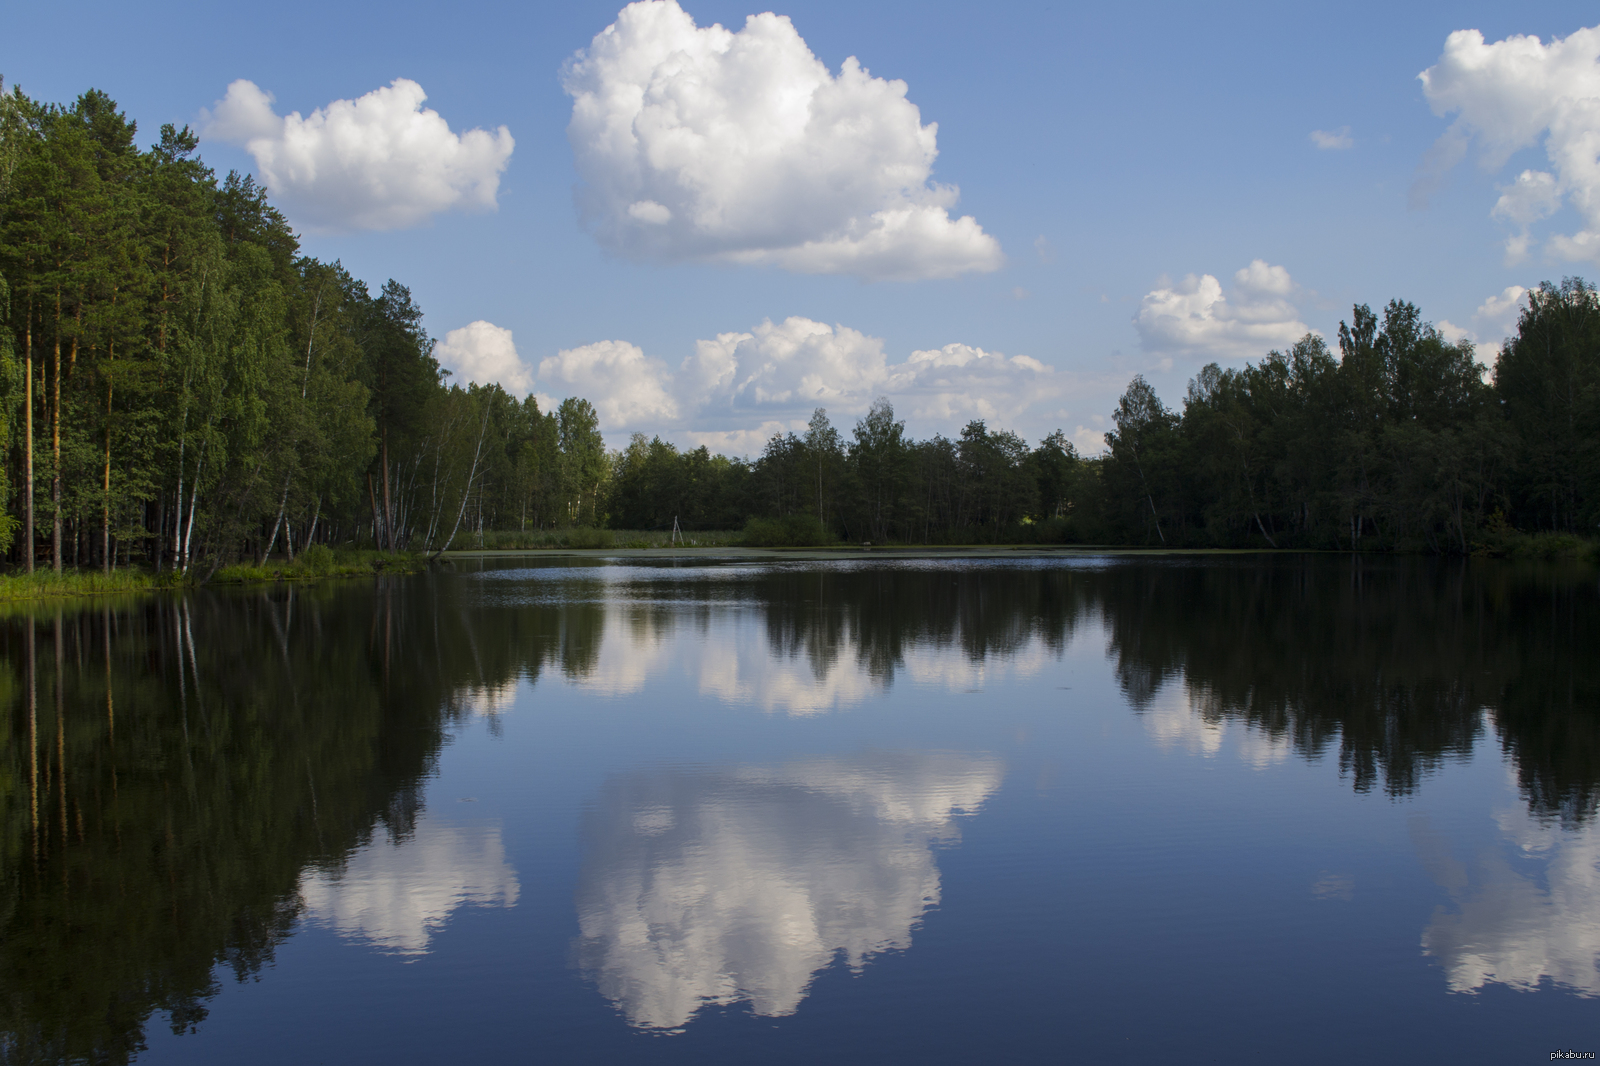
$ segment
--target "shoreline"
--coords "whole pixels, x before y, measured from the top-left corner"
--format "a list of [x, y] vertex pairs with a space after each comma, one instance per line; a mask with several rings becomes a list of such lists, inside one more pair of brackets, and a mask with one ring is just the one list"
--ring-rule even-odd
[[[455, 571], [459, 562], [527, 560], [581, 560], [635, 563], [644, 561], [763, 562], [803, 562], [940, 559], [985, 560], [1064, 558], [1179, 558], [1321, 556], [1419, 557], [1428, 553], [1368, 552], [1319, 549], [1133, 547], [1110, 545], [1021, 545], [916, 546], [750, 547], [735, 546], [488, 549], [457, 549], [422, 558], [404, 558], [400, 565], [337, 565], [327, 570], [300, 569], [292, 565], [226, 568], [208, 582], [186, 580], [169, 572], [159, 575], [137, 570], [119, 570], [107, 575], [97, 570], [0, 575], [0, 606], [132, 596], [203, 588], [222, 589], [291, 584], [310, 585], [327, 581], [389, 576], [414, 576], [436, 569]], [[1476, 553], [1458, 559], [1494, 558], [1500, 561], [1554, 564], [1589, 562], [1581, 558], [1544, 558]]]

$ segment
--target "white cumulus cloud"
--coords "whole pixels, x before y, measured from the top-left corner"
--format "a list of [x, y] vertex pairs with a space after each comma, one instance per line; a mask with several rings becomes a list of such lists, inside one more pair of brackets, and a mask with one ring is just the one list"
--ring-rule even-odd
[[246, 79], [231, 82], [224, 98], [200, 116], [203, 136], [242, 145], [255, 159], [259, 177], [295, 224], [318, 231], [391, 230], [417, 225], [437, 213], [452, 209], [485, 210], [495, 208], [499, 179], [512, 153], [515, 141], [504, 125], [493, 133], [477, 128], [457, 135], [436, 111], [421, 107], [427, 96], [418, 83], [402, 77], [355, 100], [336, 100], [304, 117], [297, 111], [281, 117], [273, 109], [273, 96]]
[[1485, 327], [1485, 336], [1502, 338], [1514, 333], [1522, 311], [1527, 305], [1528, 290], [1519, 284], [1505, 288], [1499, 295], [1490, 297], [1477, 308], [1473, 317]]
[[461, 380], [482, 385], [497, 383], [509, 393], [520, 398], [534, 389], [534, 373], [518, 354], [513, 339], [512, 331], [483, 320], [478, 320], [458, 329], [450, 330], [434, 350], [441, 363]]
[[[824, 407], [837, 427], [845, 431], [880, 395], [889, 397], [899, 416], [917, 424], [916, 431], [954, 432], [972, 418], [1009, 428], [1025, 412], [1055, 417], [1051, 406], [1081, 381], [1026, 355], [1009, 356], [961, 342], [909, 353], [902, 362], [891, 361], [883, 340], [846, 326], [793, 316], [778, 322], [766, 320], [747, 331], [722, 333], [696, 342], [692, 353], [675, 368], [626, 341], [606, 340], [563, 351], [541, 361], [532, 380], [517, 379], [522, 392], [536, 390], [542, 406], [547, 395], [584, 396], [595, 405], [603, 431], [656, 433], [728, 454], [756, 454], [774, 434], [803, 430], [814, 409]], [[466, 365], [465, 352], [472, 351], [476, 366], [505, 366], [502, 383], [522, 364], [514, 356], [508, 332], [484, 322], [453, 332], [439, 348], [449, 366]], [[457, 336], [480, 326], [479, 333]]]
[[930, 180], [938, 126], [924, 123], [903, 82], [872, 77], [852, 56], [835, 76], [810, 50], [788, 18], [770, 13], [750, 16], [737, 33], [718, 25], [700, 28], [675, 0], [647, 0], [629, 5], [563, 71], [563, 86], [574, 102], [568, 134], [583, 184], [578, 191], [579, 210], [603, 246], [636, 258], [767, 264], [802, 273], [847, 274], [872, 279], [940, 278], [996, 269], [1003, 260], [999, 245], [971, 216], [951, 217], [959, 190]]
[[1448, 35], [1440, 61], [1418, 76], [1433, 112], [1441, 117], [1454, 113], [1456, 118], [1424, 160], [1413, 193], [1414, 201], [1423, 201], [1474, 144], [1482, 167], [1493, 172], [1506, 164], [1514, 153], [1543, 143], [1551, 170], [1524, 170], [1502, 193], [1491, 214], [1518, 227], [1507, 241], [1507, 260], [1517, 262], [1534, 242], [1528, 229], [1569, 202], [1582, 222], [1577, 232], [1549, 237], [1546, 247], [1560, 257], [1579, 260], [1600, 258], [1600, 76], [1600, 25], [1544, 43], [1536, 36], [1514, 36], [1489, 44], [1478, 30], [1460, 30]]
[[1234, 274], [1232, 292], [1225, 292], [1215, 275], [1189, 275], [1177, 284], [1164, 283], [1144, 296], [1134, 322], [1146, 353], [1160, 355], [1182, 355], [1222, 360], [1258, 358], [1271, 349], [1288, 347], [1310, 331], [1291, 299], [1297, 289], [1286, 269], [1258, 259]]
[[882, 340], [841, 325], [836, 327], [794, 315], [778, 324], [766, 320], [750, 332], [720, 334], [713, 340], [697, 341], [695, 354], [684, 363], [685, 385], [702, 403], [731, 409], [808, 410], [817, 406], [860, 406], [888, 376]]
[[558, 352], [540, 362], [538, 373], [539, 382], [547, 388], [588, 399], [594, 404], [602, 428], [613, 430], [654, 426], [675, 421], [679, 414], [677, 402], [669, 392], [670, 373], [661, 361], [647, 358], [640, 347], [623, 341], [605, 340]]
[[721, 334], [713, 340], [702, 340], [682, 368], [682, 394], [701, 419], [724, 419], [751, 413], [803, 419], [814, 407], [826, 407], [835, 418], [865, 412], [876, 396], [888, 395], [902, 417], [941, 424], [947, 432], [968, 419], [1003, 420], [1060, 395], [1066, 387], [1053, 369], [1028, 356], [1007, 356], [962, 343], [911, 352], [904, 362], [890, 363], [882, 340], [842, 325], [832, 326], [796, 315], [776, 324], [767, 320], [749, 332]]
[[1487, 298], [1473, 313], [1472, 320], [1480, 328], [1476, 329], [1459, 326], [1446, 319], [1441, 320], [1435, 325], [1438, 332], [1450, 343], [1465, 341], [1478, 344], [1486, 340], [1494, 343], [1514, 332], [1522, 309], [1526, 304], [1527, 289], [1518, 285], [1506, 287], [1500, 294]]

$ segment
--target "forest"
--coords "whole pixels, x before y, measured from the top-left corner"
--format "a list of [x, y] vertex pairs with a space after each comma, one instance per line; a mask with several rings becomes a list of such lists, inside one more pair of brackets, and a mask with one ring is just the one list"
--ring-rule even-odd
[[301, 553], [311, 545], [402, 554], [458, 548], [612, 543], [610, 531], [712, 533], [750, 545], [1042, 543], [1474, 553], [1536, 533], [1588, 544], [1600, 526], [1600, 298], [1581, 278], [1531, 291], [1516, 330], [1486, 366], [1470, 342], [1450, 342], [1408, 301], [1353, 308], [1332, 349], [1316, 334], [1240, 368], [1203, 367], [1174, 408], [1137, 376], [1117, 403], [1102, 453], [1081, 456], [1060, 430], [1032, 446], [1018, 434], [973, 420], [953, 438], [912, 439], [885, 398], [843, 431], [819, 407], [805, 432], [775, 435], [756, 458], [727, 457], [638, 434], [621, 450], [607, 450], [593, 405], [574, 397], [547, 411], [494, 385], [457, 384], [440, 365], [410, 289], [393, 279], [374, 290], [340, 266], [300, 254], [297, 236], [254, 178], [207, 169], [192, 131], [164, 125], [153, 147], [139, 148], [136, 126], [105, 93], [91, 89], [68, 106], [36, 102], [14, 87], [0, 97], [0, 552], [11, 570], [138, 568], [207, 578], [223, 566]]

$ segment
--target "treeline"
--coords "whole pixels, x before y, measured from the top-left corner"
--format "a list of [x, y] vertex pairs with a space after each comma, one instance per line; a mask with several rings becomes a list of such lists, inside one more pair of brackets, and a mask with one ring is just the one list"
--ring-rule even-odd
[[363, 542], [393, 551], [444, 546], [461, 528], [594, 523], [608, 465], [594, 410], [576, 398], [549, 413], [494, 386], [452, 386], [434, 358], [421, 313], [405, 286], [391, 280], [376, 294], [340, 266], [299, 255], [297, 237], [254, 180], [232, 172], [220, 181], [197, 157], [194, 133], [165, 125], [154, 148], [136, 147], [136, 127], [103, 92], [89, 91], [68, 107], [38, 103], [15, 89], [0, 95], [0, 546], [16, 566], [114, 566], [136, 561], [185, 571], [320, 543]]
[[663, 527], [676, 515], [707, 527], [730, 526], [751, 515], [754, 535], [789, 543], [835, 539], [918, 542], [1046, 541], [1175, 546], [1389, 549], [1454, 553], [1503, 544], [1519, 530], [1593, 537], [1600, 521], [1600, 299], [1591, 285], [1572, 279], [1536, 290], [1490, 373], [1469, 342], [1449, 342], [1409, 302], [1391, 301], [1380, 316], [1362, 304], [1340, 328], [1336, 356], [1316, 334], [1238, 370], [1208, 365], [1191, 381], [1180, 410], [1169, 409], [1142, 377], [1135, 377], [1117, 405], [1103, 454], [1082, 457], [1059, 430], [1032, 448], [1018, 435], [971, 421], [955, 439], [909, 440], [887, 401], [879, 400], [846, 440], [818, 410], [806, 433], [775, 436], [752, 464], [729, 462], [638, 436], [615, 460], [610, 515], [621, 528]]
[[573, 397], [551, 412], [493, 386], [450, 384], [408, 289], [392, 279], [375, 294], [339, 265], [300, 255], [295, 235], [251, 177], [217, 177], [197, 158], [194, 134], [165, 125], [154, 148], [138, 149], [135, 126], [104, 93], [89, 91], [67, 108], [35, 102], [16, 90], [0, 96], [0, 549], [15, 567], [141, 565], [201, 573], [318, 543], [400, 550], [540, 542], [531, 535], [554, 529], [739, 530], [748, 544], [1046, 542], [1186, 546], [1382, 549], [1461, 553], [1529, 531], [1593, 537], [1600, 513], [1600, 296], [1580, 279], [1540, 286], [1490, 374], [1470, 343], [1447, 341], [1411, 304], [1394, 300], [1379, 315], [1360, 305], [1339, 331], [1337, 354], [1316, 335], [1237, 370], [1205, 366], [1174, 410], [1137, 376], [1118, 403], [1104, 452], [1084, 457], [1059, 430], [1037, 444], [974, 420], [956, 436], [913, 440], [883, 398], [846, 433], [819, 408], [805, 432], [776, 435], [753, 461], [637, 435], [621, 451], [606, 451], [592, 404]]

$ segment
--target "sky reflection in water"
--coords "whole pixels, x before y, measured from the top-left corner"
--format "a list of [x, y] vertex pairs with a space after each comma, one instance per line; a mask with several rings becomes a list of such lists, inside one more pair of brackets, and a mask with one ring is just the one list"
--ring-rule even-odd
[[[497, 569], [366, 586], [196, 597], [37, 620], [30, 705], [24, 620], [6, 631], [14, 709], [7, 799], [15, 867], [0, 974], [13, 1059], [44, 1062], [74, 1055], [157, 1062], [276, 1061], [300, 1048], [401, 1062], [504, 1053], [533, 1041], [557, 1058], [635, 1058], [639, 1034], [675, 1034], [647, 1055], [672, 1061], [761, 1054], [959, 1061], [980, 1053], [1125, 1052], [1135, 1030], [1148, 1051], [1221, 1048], [1240, 1061], [1269, 1057], [1277, 1035], [1316, 1034], [1311, 1060], [1340, 1062], [1360, 1044], [1339, 1018], [1357, 1012], [1394, 1047], [1427, 1048], [1429, 1032], [1462, 1051], [1526, 1051], [1535, 1020], [1562, 1047], [1581, 1037], [1600, 991], [1600, 853], [1595, 590], [1592, 577], [1501, 566], [1279, 559], [1268, 562], [1045, 562]], [[218, 960], [250, 984], [207, 977]], [[116, 1004], [87, 1022], [82, 1003]], [[57, 925], [67, 897], [78, 924]]]

